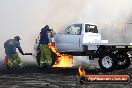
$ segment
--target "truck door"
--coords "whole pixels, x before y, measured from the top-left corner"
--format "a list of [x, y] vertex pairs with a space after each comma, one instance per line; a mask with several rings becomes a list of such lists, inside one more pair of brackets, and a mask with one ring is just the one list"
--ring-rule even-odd
[[82, 44], [80, 44], [82, 40], [81, 37], [82, 24], [74, 24], [70, 26], [65, 29], [65, 30], [61, 35], [57, 36], [56, 40], [57, 38], [57, 45], [56, 45], [58, 50], [61, 51], [65, 51], [63, 52], [70, 51], [81, 51], [82, 46], [80, 45]]

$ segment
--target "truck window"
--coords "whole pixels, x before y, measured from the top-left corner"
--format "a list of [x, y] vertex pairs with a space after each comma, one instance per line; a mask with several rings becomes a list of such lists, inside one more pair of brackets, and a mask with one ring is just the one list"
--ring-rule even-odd
[[81, 33], [82, 25], [80, 24], [74, 24], [70, 26], [65, 30], [64, 34], [69, 35], [80, 35]]
[[85, 32], [99, 33], [98, 32], [98, 30], [96, 25], [85, 24]]

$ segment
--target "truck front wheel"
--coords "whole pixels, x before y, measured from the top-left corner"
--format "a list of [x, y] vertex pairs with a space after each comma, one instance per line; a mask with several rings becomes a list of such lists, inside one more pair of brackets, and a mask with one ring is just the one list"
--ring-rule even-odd
[[110, 72], [114, 70], [115, 69], [118, 62], [113, 53], [103, 53], [105, 54], [101, 54], [99, 58], [99, 65], [102, 71], [105, 72]]

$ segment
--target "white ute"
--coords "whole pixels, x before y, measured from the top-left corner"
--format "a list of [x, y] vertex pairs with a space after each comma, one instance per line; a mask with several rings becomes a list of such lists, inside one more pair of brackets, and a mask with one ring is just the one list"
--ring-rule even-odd
[[[99, 58], [99, 65], [102, 70], [102, 71], [106, 72], [107, 71], [112, 71], [116, 69], [122, 69], [126, 68], [130, 66], [130, 58], [128, 54], [128, 51], [132, 51], [132, 43], [109, 43], [108, 40], [102, 40], [101, 38], [101, 34], [99, 33], [96, 25], [93, 25], [85, 23], [76, 23], [78, 24], [73, 24], [69, 26], [67, 26], [65, 30], [61, 33], [57, 33], [54, 35], [55, 45], [56, 50], [60, 52], [60, 53], [64, 53], [76, 56], [88, 56], [91, 58], [89, 59]], [[36, 44], [38, 44], [37, 42]]]

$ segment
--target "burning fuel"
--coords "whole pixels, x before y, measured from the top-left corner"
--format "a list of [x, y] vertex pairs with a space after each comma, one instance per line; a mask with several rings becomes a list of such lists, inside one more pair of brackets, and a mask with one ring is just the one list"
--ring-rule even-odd
[[78, 71], [80, 76], [84, 76], [86, 73], [84, 69], [80, 66], [79, 65]]
[[57, 51], [56, 52], [55, 46], [52, 45], [52, 43], [51, 41], [48, 45], [49, 47], [52, 51], [53, 52], [59, 57], [62, 55]]
[[62, 54], [57, 51], [54, 46], [54, 45], [51, 44], [53, 43], [49, 43], [48, 45], [49, 47], [52, 51], [53, 52], [57, 55], [57, 60], [56, 60], [54, 65], [51, 67], [72, 67], [73, 65], [73, 56], [65, 54]]
[[63, 54], [59, 57], [58, 57], [54, 65], [52, 66], [55, 67], [72, 67], [73, 63], [73, 57], [70, 55]]

